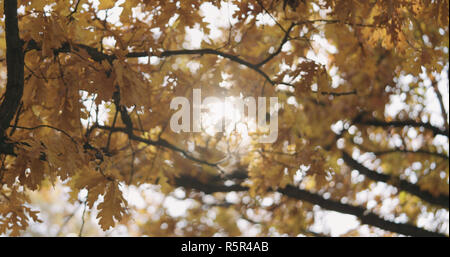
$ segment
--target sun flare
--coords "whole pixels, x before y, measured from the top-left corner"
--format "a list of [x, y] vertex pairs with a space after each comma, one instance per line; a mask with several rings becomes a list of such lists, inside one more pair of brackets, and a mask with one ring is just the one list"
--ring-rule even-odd
[[257, 123], [252, 119], [248, 118], [240, 112], [239, 108], [236, 106], [236, 102], [234, 98], [234, 100], [220, 101], [216, 101], [202, 106], [202, 131], [211, 136], [212, 136], [222, 131], [226, 137], [236, 133], [240, 135], [243, 139], [245, 138], [249, 138], [249, 128], [254, 127]]

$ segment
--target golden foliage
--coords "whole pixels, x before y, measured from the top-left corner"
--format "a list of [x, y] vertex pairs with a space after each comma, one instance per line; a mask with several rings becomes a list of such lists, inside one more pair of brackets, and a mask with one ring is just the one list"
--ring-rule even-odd
[[[87, 190], [86, 205], [88, 210], [98, 209], [97, 219], [102, 230], [109, 230], [118, 222], [127, 223], [128, 203], [120, 188], [130, 186], [155, 185], [165, 197], [172, 196], [178, 187], [185, 187], [186, 198], [194, 202], [184, 218], [171, 217], [167, 212], [148, 213], [139, 233], [154, 235], [243, 235], [236, 222], [251, 213], [260, 220], [262, 234], [274, 234], [272, 227], [280, 234], [297, 235], [306, 232], [313, 222], [314, 205], [284, 197], [277, 198], [274, 192], [293, 186], [321, 195], [330, 194], [332, 199], [354, 202], [358, 193], [372, 190], [372, 181], [353, 175], [354, 167], [344, 165], [341, 152], [368, 154], [372, 158], [363, 165], [391, 177], [385, 183], [399, 187], [399, 179], [411, 181], [433, 197], [448, 197], [448, 138], [447, 116], [441, 125], [428, 124], [431, 114], [426, 110], [425, 92], [448, 72], [448, 0], [373, 1], [323, 0], [289, 1], [261, 0], [228, 1], [229, 11], [221, 1], [155, 1], [127, 0], [122, 2], [102, 0], [96, 6], [93, 1], [77, 0], [72, 1], [20, 0], [19, 29], [25, 55], [25, 85], [20, 107], [9, 128], [0, 134], [0, 234], [18, 235], [32, 222], [39, 221], [37, 212], [27, 205], [28, 191], [44, 191], [57, 182], [70, 187], [73, 204], [81, 190]], [[171, 116], [170, 101], [177, 96], [192, 98], [192, 88], [201, 88], [204, 96], [277, 96], [280, 102], [278, 141], [270, 145], [259, 144], [239, 133], [218, 133], [214, 135], [172, 132], [168, 124]], [[441, 208], [401, 189], [375, 199], [375, 213], [387, 199], [400, 199], [395, 215], [406, 214], [413, 225], [426, 212], [436, 213]], [[249, 190], [237, 193], [240, 202], [233, 205], [223, 204], [227, 194], [210, 189], [228, 180]], [[5, 30], [0, 30], [0, 95], [6, 91], [6, 51]], [[386, 112], [394, 95], [399, 96], [407, 107], [392, 117]], [[197, 192], [192, 187], [212, 195], [217, 206], [210, 209]], [[14, 144], [14, 154], [3, 153], [2, 144]], [[267, 207], [258, 201], [269, 196], [276, 200]], [[245, 171], [245, 177], [238, 179], [232, 177], [236, 171]], [[208, 12], [220, 13], [215, 25]], [[394, 126], [392, 121], [409, 121], [405, 126]], [[3, 1], [0, 1], [0, 17], [4, 16]], [[405, 86], [401, 77], [413, 77]], [[195, 178], [204, 188], [185, 178]], [[346, 235], [359, 235], [356, 230]]]

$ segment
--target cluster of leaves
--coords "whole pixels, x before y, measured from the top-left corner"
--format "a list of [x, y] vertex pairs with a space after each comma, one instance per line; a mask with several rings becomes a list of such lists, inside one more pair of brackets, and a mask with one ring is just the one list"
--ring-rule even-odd
[[[448, 69], [448, 0], [368, 1], [342, 0], [304, 0], [156, 1], [134, 0], [116, 1], [102, 0], [96, 1], [0, 0], [1, 9], [0, 54], [0, 104], [0, 130], [0, 234], [18, 235], [32, 221], [38, 221], [37, 212], [28, 207], [27, 191], [45, 191], [47, 187], [61, 181], [71, 189], [71, 202], [76, 203], [78, 193], [84, 189], [88, 192], [85, 202], [88, 209], [98, 208], [98, 222], [104, 231], [118, 223], [129, 224], [127, 202], [122, 193], [124, 186], [158, 185], [163, 195], [172, 195], [177, 187], [185, 188], [186, 198], [195, 202], [184, 217], [173, 217], [163, 210], [149, 215], [141, 225], [139, 234], [158, 235], [213, 235], [217, 233], [239, 236], [243, 233], [236, 224], [241, 218], [260, 227], [260, 234], [316, 235], [309, 230], [314, 221], [315, 206], [357, 216], [361, 222], [391, 232], [409, 235], [445, 235], [448, 230], [448, 119], [438, 84]], [[172, 132], [168, 127], [172, 112], [168, 110], [172, 99], [177, 96], [192, 98], [192, 88], [202, 88], [202, 96], [276, 96], [280, 100], [278, 141], [271, 145], [258, 144], [254, 139], [242, 147], [243, 135], [236, 133], [197, 134]], [[442, 123], [432, 123], [425, 99], [427, 89], [432, 89], [441, 103]], [[445, 210], [447, 218], [427, 230], [416, 225], [420, 216]], [[12, 7], [17, 13], [17, 31], [23, 51], [13, 51], [10, 46], [14, 35], [10, 33], [13, 23]], [[23, 76], [9, 86], [14, 74], [9, 67], [14, 57], [23, 58]], [[381, 183], [391, 192], [358, 202], [358, 194], [370, 191]], [[204, 12], [228, 9], [227, 25], [215, 24]], [[389, 213], [391, 218], [406, 216], [406, 223], [392, 222], [381, 210], [387, 200], [398, 200], [396, 208]], [[393, 116], [388, 114], [387, 107], [395, 95], [400, 95], [406, 108]], [[237, 193], [239, 201], [231, 203], [225, 201], [228, 192]], [[197, 46], [191, 39], [193, 31], [202, 37]], [[266, 196], [274, 199], [269, 206], [260, 203]], [[365, 179], [356, 179], [351, 170], [358, 170]], [[413, 80], [404, 86], [401, 77], [411, 76]], [[215, 200], [205, 201], [204, 195], [210, 195]], [[212, 210], [216, 218], [210, 220]]]

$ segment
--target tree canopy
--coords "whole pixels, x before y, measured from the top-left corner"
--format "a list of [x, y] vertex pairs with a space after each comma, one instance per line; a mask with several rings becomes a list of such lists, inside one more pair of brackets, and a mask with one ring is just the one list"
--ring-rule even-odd
[[[73, 0], [61, 1], [39, 0], [2, 0], [0, 11], [0, 235], [103, 235], [120, 227], [127, 235], [171, 236], [256, 235], [321, 236], [330, 234], [322, 225], [321, 215], [330, 211], [354, 216], [359, 224], [348, 228], [344, 235], [413, 236], [449, 236], [448, 92], [449, 0], [363, 0], [231, 0], [223, 1]], [[175, 111], [170, 108], [171, 100], [179, 95], [192, 100], [193, 89], [201, 89], [202, 97], [278, 97], [278, 138], [274, 144], [259, 143], [256, 139], [262, 132], [250, 133], [245, 129], [251, 121], [236, 123], [223, 132], [205, 129], [200, 133], [173, 132], [169, 123]], [[214, 118], [232, 119], [233, 107], [211, 104], [204, 126], [214, 125]], [[221, 116], [214, 111], [221, 108], [227, 111]], [[30, 229], [40, 222], [44, 229]], [[175, 214], [171, 209], [184, 209]]]

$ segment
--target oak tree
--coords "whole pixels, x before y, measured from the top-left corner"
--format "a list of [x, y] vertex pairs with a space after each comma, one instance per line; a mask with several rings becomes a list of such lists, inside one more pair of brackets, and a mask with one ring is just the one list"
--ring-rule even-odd
[[[61, 233], [99, 234], [121, 225], [132, 235], [169, 236], [245, 235], [250, 229], [258, 235], [318, 236], [328, 233], [320, 230], [320, 213], [331, 211], [355, 216], [361, 224], [344, 235], [369, 235], [448, 236], [449, 215], [448, 96], [449, 0], [360, 1], [352, 0], [230, 0], [226, 1], [68, 0], [2, 0], [0, 11], [0, 234], [22, 235], [29, 225], [41, 222], [60, 227]], [[202, 90], [202, 97], [278, 97], [279, 133], [274, 144], [259, 143], [256, 139], [262, 132], [249, 134], [242, 122], [221, 133], [206, 129], [200, 133], [173, 132], [168, 124], [175, 110], [170, 109], [170, 101], [179, 95], [191, 99], [194, 88]], [[182, 214], [175, 216], [161, 198], [189, 204]], [[82, 219], [69, 229], [64, 229], [76, 210], [82, 210]], [[100, 229], [82, 230], [88, 215], [98, 222]], [[130, 188], [144, 196], [144, 204], [136, 204], [136, 196], [126, 193]], [[205, 126], [212, 125], [218, 104], [212, 106]], [[231, 107], [221, 118], [230, 119]], [[72, 206], [72, 215], [64, 206]]]

